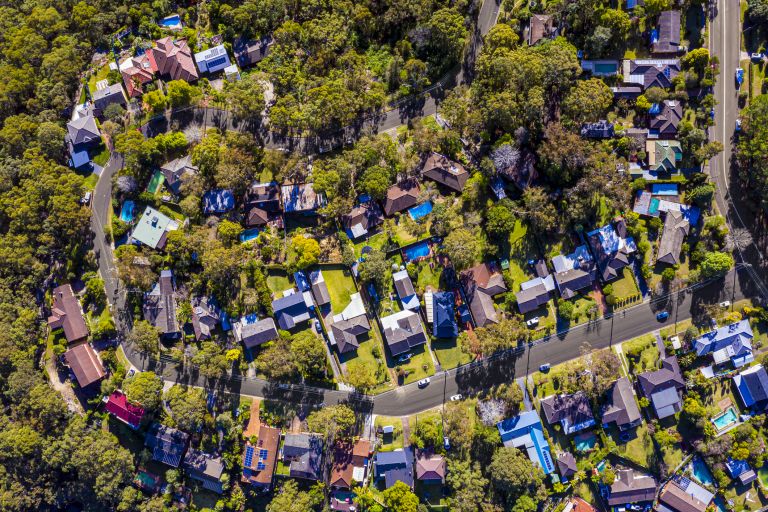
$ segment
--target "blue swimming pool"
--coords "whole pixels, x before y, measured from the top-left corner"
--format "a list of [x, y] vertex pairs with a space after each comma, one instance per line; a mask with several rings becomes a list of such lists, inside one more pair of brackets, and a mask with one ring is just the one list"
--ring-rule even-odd
[[588, 433], [579, 435], [574, 438], [574, 443], [577, 451], [584, 452], [592, 450], [596, 445], [597, 439], [595, 433]]
[[718, 431], [723, 430], [733, 424], [737, 421], [737, 415], [733, 407], [729, 407], [726, 411], [715, 418], [712, 419], [713, 424], [715, 425]]
[[678, 185], [675, 183], [661, 183], [657, 184], [652, 184], [652, 195], [663, 195], [665, 196], [670, 195], [678, 195]]
[[403, 249], [403, 251], [406, 261], [413, 261], [421, 259], [429, 256], [431, 251], [428, 242], [424, 241]]
[[173, 15], [169, 16], [160, 21], [159, 25], [166, 27], [176, 27], [181, 25], [180, 17], [177, 13]]
[[700, 483], [706, 485], [713, 485], [713, 477], [704, 461], [699, 457], [695, 457], [691, 464], [691, 470], [694, 477]]
[[257, 238], [260, 232], [259, 228], [251, 228], [243, 231], [240, 235], [240, 242], [247, 242]]
[[120, 219], [124, 222], [129, 223], [133, 221], [134, 217], [135, 203], [131, 200], [126, 200], [123, 204], [120, 215]]
[[648, 210], [648, 214], [651, 215], [656, 215], [658, 214], [660, 201], [659, 199], [654, 197], [655, 198], [651, 198]]
[[427, 215], [432, 212], [432, 203], [429, 201], [421, 204], [413, 207], [408, 210], [409, 214], [413, 220], [417, 220]]

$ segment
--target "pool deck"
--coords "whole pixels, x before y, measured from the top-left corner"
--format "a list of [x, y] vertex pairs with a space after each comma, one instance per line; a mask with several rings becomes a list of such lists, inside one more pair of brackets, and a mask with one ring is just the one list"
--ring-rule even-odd
[[[715, 427], [717, 431], [716, 436], [717, 438], [724, 434], [737, 427], [743, 423], [740, 419], [739, 410], [734, 406], [729, 398], [726, 398], [718, 403], [721, 409], [721, 413], [717, 414], [715, 417], [710, 419]], [[715, 418], [719, 418], [720, 416], [725, 415], [728, 411], [728, 409], [733, 409], [736, 419], [735, 421], [721, 430], [717, 430], [717, 425], [714, 422]]]

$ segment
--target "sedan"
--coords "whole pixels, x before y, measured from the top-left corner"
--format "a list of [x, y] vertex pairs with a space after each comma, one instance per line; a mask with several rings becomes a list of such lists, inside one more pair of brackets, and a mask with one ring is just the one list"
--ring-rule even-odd
[[729, 301], [724, 301], [718, 304], [722, 308], [727, 308], [731, 306], [731, 302]]
[[461, 401], [463, 398], [464, 397], [460, 394], [456, 394], [452, 396], [451, 395], [450, 400], [452, 402]]
[[736, 132], [740, 132], [741, 130], [741, 119], [737, 118], [735, 124], [735, 130]]
[[743, 82], [744, 78], [744, 71], [741, 67], [736, 69], [735, 77], [737, 88], [740, 88]]
[[663, 312], [659, 312], [656, 316], [657, 321], [662, 322], [669, 318], [669, 312], [667, 311], [661, 311]]
[[539, 317], [534, 317], [526, 321], [526, 325], [530, 328], [532, 328], [536, 326], [539, 322]]
[[425, 388], [430, 383], [430, 379], [429, 378], [425, 378], [421, 380], [417, 382], [417, 384], [419, 388]]

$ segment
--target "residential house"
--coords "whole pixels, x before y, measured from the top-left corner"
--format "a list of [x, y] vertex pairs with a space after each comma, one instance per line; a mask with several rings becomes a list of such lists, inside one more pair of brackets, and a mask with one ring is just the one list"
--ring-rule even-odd
[[493, 302], [493, 297], [507, 291], [502, 274], [488, 263], [483, 263], [462, 272], [460, 276], [460, 280], [469, 306], [472, 317], [476, 326], [481, 327], [498, 322], [498, 315]]
[[613, 484], [611, 484], [607, 500], [609, 506], [612, 507], [636, 503], [651, 502], [655, 499], [657, 487], [657, 482], [652, 476], [645, 474], [633, 469], [621, 469], [616, 472], [616, 478]]
[[319, 268], [308, 273], [311, 284], [311, 288], [316, 304], [321, 307], [330, 304], [330, 294], [322, 273], [322, 272]]
[[749, 368], [734, 376], [733, 381], [737, 388], [740, 397], [746, 408], [757, 413], [760, 413], [768, 408], [768, 373], [762, 365], [757, 365]]
[[243, 456], [243, 466], [242, 481], [264, 491], [271, 491], [273, 474], [275, 469], [279, 450], [279, 446], [281, 434], [279, 429], [267, 426], [262, 424], [259, 428], [257, 442], [254, 444], [247, 440]]
[[557, 457], [557, 462], [558, 470], [561, 476], [561, 479], [567, 481], [571, 479], [575, 475], [578, 470], [576, 460], [573, 454], [569, 452], [560, 452]]
[[310, 310], [303, 293], [293, 293], [275, 300], [272, 303], [272, 308], [279, 327], [284, 330], [290, 330], [302, 323], [309, 320], [310, 316]]
[[670, 10], [660, 13], [658, 21], [658, 28], [655, 34], [656, 38], [652, 42], [652, 53], [656, 55], [661, 54], [677, 54], [680, 50], [681, 14], [679, 10]]
[[523, 450], [531, 461], [542, 469], [545, 475], [552, 473], [555, 469], [549, 445], [544, 435], [543, 426], [536, 410], [523, 412], [516, 416], [502, 421], [497, 424], [501, 439], [505, 447], [515, 447]]
[[192, 164], [192, 160], [190, 154], [186, 156], [174, 159], [162, 165], [160, 170], [165, 179], [165, 185], [174, 195], [179, 196], [181, 191], [181, 187], [185, 183], [199, 172], [198, 167]]
[[158, 281], [150, 292], [146, 293], [144, 298], [143, 311], [144, 319], [158, 329], [161, 337], [174, 338], [180, 336], [181, 333], [176, 314], [176, 307], [177, 309], [175, 282], [171, 270], [162, 270]]
[[382, 332], [389, 349], [392, 356], [396, 356], [405, 353], [417, 346], [425, 344], [427, 340], [419, 315], [412, 311], [406, 309], [397, 313], [381, 318]]
[[374, 461], [374, 476], [377, 482], [383, 482], [385, 489], [392, 487], [398, 480], [414, 488], [413, 453], [410, 447], [405, 448], [388, 452], [384, 452], [380, 451], [376, 453]]
[[129, 98], [133, 98], [140, 97], [143, 93], [143, 86], [154, 81], [154, 70], [147, 54], [136, 57], [130, 57], [119, 64], [119, 69]]
[[672, 356], [662, 360], [662, 369], [643, 373], [638, 376], [638, 381], [645, 397], [650, 400], [658, 417], [662, 419], [675, 414], [681, 410], [682, 406], [681, 390], [685, 389], [685, 383], [676, 358]]
[[581, 67], [583, 72], [588, 73], [595, 77], [605, 77], [616, 76], [619, 72], [620, 64], [618, 60], [606, 60], [608, 59], [593, 60], [583, 59], [581, 62]]
[[555, 288], [554, 276], [547, 273], [546, 278], [538, 277], [522, 283], [520, 291], [515, 294], [519, 311], [523, 314], [536, 310], [541, 306], [547, 304], [551, 297], [551, 293]]
[[251, 349], [273, 340], [277, 339], [279, 335], [274, 320], [269, 317], [259, 320], [249, 317], [243, 317], [232, 325], [234, 335], [237, 341], [243, 343], [246, 348]]
[[442, 455], [434, 453], [430, 451], [417, 451], [416, 458], [416, 479], [424, 484], [444, 484], [446, 472], [446, 460]]
[[631, 383], [627, 377], [621, 377], [615, 381], [608, 392], [607, 397], [602, 409], [602, 425], [606, 427], [613, 423], [622, 431], [639, 426], [642, 422], [642, 418], [637, 404], [634, 397]]
[[355, 293], [350, 296], [350, 302], [341, 313], [334, 316], [329, 333], [329, 337], [333, 346], [334, 343], [341, 354], [356, 350], [359, 346], [359, 337], [367, 334], [371, 328], [360, 293]]
[[195, 82], [198, 78], [198, 74], [191, 51], [186, 40], [176, 38], [169, 36], [156, 41], [154, 48], [147, 50], [147, 54], [152, 70], [158, 74], [163, 80], [183, 80], [189, 82]]
[[250, 227], [261, 226], [274, 221], [278, 221], [278, 227], [282, 226], [280, 213], [281, 209], [280, 199], [281, 199], [280, 187], [274, 182], [267, 183], [255, 183], [250, 186], [245, 198], [245, 207], [246, 211], [245, 226]]
[[678, 127], [683, 115], [683, 107], [681, 101], [668, 99], [659, 104], [654, 104], [649, 112], [650, 119], [649, 122], [649, 136], [665, 139], [674, 139], [677, 135]]
[[557, 34], [554, 25], [554, 20], [551, 15], [541, 14], [534, 14], [530, 17], [527, 41], [530, 46], [534, 45], [543, 39], [552, 37]]
[[743, 320], [721, 327], [700, 336], [694, 342], [694, 348], [699, 357], [712, 354], [715, 364], [723, 364], [729, 361], [736, 369], [754, 361], [752, 342], [754, 335], [748, 319]]
[[222, 44], [210, 48], [194, 54], [194, 58], [200, 73], [216, 73], [232, 65], [226, 49]]
[[204, 193], [202, 199], [203, 209], [203, 213], [207, 215], [212, 214], [222, 214], [231, 211], [235, 205], [235, 200], [233, 192], [227, 189], [213, 189]]
[[582, 137], [593, 139], [609, 139], [614, 137], [615, 133], [614, 128], [614, 124], [605, 120], [601, 120], [596, 122], [582, 124], [580, 132]]
[[541, 400], [541, 404], [542, 410], [549, 424], [561, 423], [560, 424], [565, 434], [572, 434], [581, 430], [592, 427], [596, 424], [590, 405], [589, 400], [584, 392], [580, 391], [570, 394], [552, 395]]
[[90, 113], [72, 120], [67, 123], [67, 142], [70, 147], [70, 153], [75, 152], [93, 147], [97, 145], [101, 142], [101, 135], [96, 123], [95, 118]]
[[369, 440], [361, 439], [353, 443], [348, 441], [338, 440], [334, 446], [332, 464], [330, 472], [329, 482], [330, 488], [343, 489], [350, 489], [356, 484], [360, 484], [365, 481], [371, 449], [371, 444]]
[[137, 430], [140, 426], [145, 413], [144, 409], [140, 406], [132, 403], [127, 399], [126, 395], [119, 390], [115, 391], [103, 399], [104, 403], [104, 409], [114, 417], [128, 426], [133, 430]]
[[453, 338], [458, 336], [458, 326], [456, 321], [454, 305], [455, 301], [453, 292], [434, 292], [432, 301], [433, 307], [433, 336], [437, 338]]
[[690, 225], [684, 214], [678, 211], [668, 211], [666, 215], [657, 253], [657, 262], [663, 263], [671, 265], [676, 265], [680, 263], [680, 255], [684, 239], [688, 234], [690, 229]]
[[258, 40], [250, 40], [240, 37], [236, 39], [233, 48], [235, 58], [240, 67], [243, 68], [255, 65], [268, 56], [270, 49], [274, 42], [272, 36], [266, 36]]
[[163, 463], [172, 467], [179, 467], [181, 463], [189, 441], [189, 435], [179, 430], [158, 423], [154, 423], [147, 432], [145, 439], [145, 445], [151, 450], [152, 454], [153, 460]]
[[199, 341], [211, 339], [211, 333], [219, 323], [221, 319], [221, 311], [216, 302], [212, 297], [193, 297], [190, 302], [192, 310], [191, 321], [195, 335], [195, 338]]
[[125, 107], [127, 104], [127, 99], [121, 83], [116, 83], [97, 90], [92, 96], [94, 112], [93, 112], [96, 117], [101, 117], [108, 106], [115, 104]]
[[738, 479], [741, 485], [746, 485], [756, 480], [757, 478], [757, 474], [745, 460], [736, 460], [729, 457], [725, 465], [728, 475], [733, 479]]
[[411, 280], [406, 270], [402, 270], [392, 274], [395, 289], [402, 304], [405, 309], [416, 311], [420, 306], [419, 299], [416, 293]]
[[70, 368], [76, 379], [80, 388], [86, 388], [99, 381], [106, 376], [105, 370], [98, 356], [89, 343], [83, 343], [67, 350], [64, 354], [64, 359], [66, 363]]
[[185, 455], [183, 463], [183, 467], [188, 477], [200, 482], [203, 488], [218, 494], [222, 494], [224, 492], [222, 478], [225, 468], [222, 458], [190, 448]]
[[636, 252], [637, 248], [632, 237], [627, 237], [626, 225], [624, 219], [619, 219], [612, 224], [608, 224], [587, 234], [588, 243], [596, 261], [600, 277], [605, 283], [623, 275], [623, 268], [630, 265], [632, 255]]
[[562, 512], [597, 512], [597, 510], [591, 505], [582, 499], [578, 497], [571, 497]]
[[554, 276], [554, 280], [561, 297], [564, 299], [569, 299], [577, 295], [579, 291], [591, 287], [596, 279], [595, 263], [586, 245], [581, 245], [575, 249], [573, 253], [566, 255], [558, 255], [552, 259], [552, 264], [555, 271]]
[[286, 434], [282, 450], [283, 463], [290, 464], [289, 475], [294, 478], [300, 478], [312, 480], [322, 480], [323, 476], [323, 455], [324, 451], [322, 438], [318, 435], [304, 433], [300, 434]]
[[241, 79], [240, 72], [239, 68], [238, 68], [237, 64], [232, 64], [224, 68], [223, 72], [225, 79], [229, 82], [235, 82]]
[[136, 225], [131, 235], [132, 240], [143, 244], [153, 249], [157, 249], [162, 250], [165, 246], [167, 233], [179, 228], [178, 222], [149, 206], [147, 206], [142, 216]]
[[682, 149], [680, 141], [668, 140], [648, 140], [646, 144], [646, 149], [649, 170], [658, 173], [674, 174], [678, 172], [678, 165], [682, 160]]
[[615, 100], [622, 99], [634, 100], [642, 94], [644, 89], [643, 85], [639, 84], [625, 84], [620, 86], [611, 87]]
[[681, 71], [680, 59], [628, 59], [623, 61], [622, 66], [622, 75], [626, 84], [636, 84], [645, 89], [652, 87], [659, 87], [665, 89], [672, 87], [672, 81]]
[[714, 496], [711, 492], [687, 478], [676, 475], [664, 486], [659, 496], [659, 502], [657, 508], [657, 512], [706, 512], [707, 509]]
[[416, 180], [406, 180], [388, 188], [384, 208], [384, 212], [387, 216], [391, 216], [398, 212], [405, 210], [416, 205], [419, 198], [420, 187]]
[[49, 328], [53, 331], [61, 328], [68, 343], [72, 343], [83, 339], [87, 337], [89, 332], [80, 302], [74, 293], [70, 284], [57, 286], [52, 292], [53, 298], [51, 313], [47, 320]]
[[460, 193], [469, 177], [469, 173], [460, 163], [450, 160], [446, 156], [433, 152], [427, 158], [422, 168], [422, 176], [429, 178], [442, 185], [452, 190]]
[[384, 219], [383, 213], [376, 202], [370, 200], [356, 206], [347, 214], [341, 217], [342, 225], [348, 237], [352, 240], [358, 239], [366, 236], [375, 228], [383, 223]]
[[313, 183], [306, 183], [304, 184], [290, 184], [281, 186], [281, 193], [282, 203], [284, 206], [284, 210], [286, 214], [294, 213], [307, 215], [316, 213], [316, 210], [326, 205], [326, 199], [322, 194], [314, 192]]

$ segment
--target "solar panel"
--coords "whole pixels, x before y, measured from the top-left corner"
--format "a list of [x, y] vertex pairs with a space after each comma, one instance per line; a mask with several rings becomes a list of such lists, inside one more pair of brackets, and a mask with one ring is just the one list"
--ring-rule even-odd
[[260, 471], [266, 469], [266, 465], [263, 463], [258, 461], [256, 469]]
[[261, 449], [259, 452], [259, 459], [263, 459], [267, 458], [268, 454], [268, 450], [266, 449]]
[[252, 466], [254, 451], [253, 447], [248, 446], [250, 447], [246, 447], [245, 458], [244, 463], [246, 467], [250, 467]]

